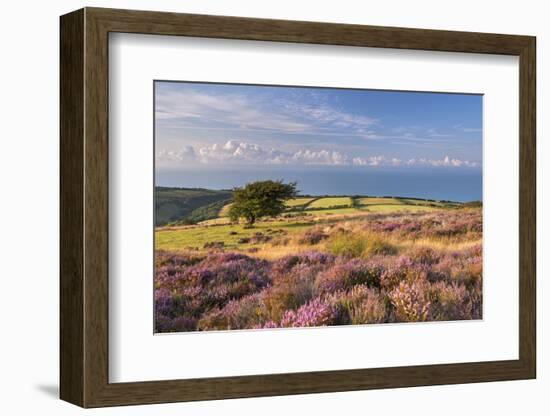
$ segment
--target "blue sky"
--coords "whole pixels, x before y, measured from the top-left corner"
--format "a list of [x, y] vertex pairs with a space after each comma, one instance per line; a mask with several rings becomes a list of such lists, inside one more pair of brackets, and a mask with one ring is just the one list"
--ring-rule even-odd
[[421, 169], [446, 168], [460, 170], [480, 170], [482, 159], [482, 95], [473, 95], [318, 88], [168, 82], [155, 82], [155, 95], [156, 163], [158, 168], [182, 170], [200, 166], [205, 168], [271, 166], [305, 168], [312, 166], [340, 167], [347, 166], [359, 169], [382, 169], [386, 168]]

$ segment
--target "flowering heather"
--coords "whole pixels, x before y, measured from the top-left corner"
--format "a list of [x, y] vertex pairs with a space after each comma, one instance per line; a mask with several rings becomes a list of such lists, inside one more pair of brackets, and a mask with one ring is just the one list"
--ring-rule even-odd
[[[233, 251], [197, 250], [182, 254], [158, 251], [155, 258], [156, 270], [154, 284], [155, 316], [155, 332], [170, 332], [274, 328], [401, 322], [468, 320], [482, 318], [482, 268], [483, 262], [481, 209], [455, 209], [424, 213], [370, 214], [356, 221], [342, 221], [324, 226], [314, 225], [287, 237], [290, 246], [278, 256], [270, 256], [269, 250], [283, 250], [280, 239], [262, 241], [264, 251], [252, 250]], [[263, 234], [276, 235], [272, 230]]]
[[398, 321], [413, 322], [426, 321], [429, 316], [431, 303], [429, 299], [429, 284], [424, 281], [418, 280], [413, 282], [401, 281], [398, 286], [391, 291], [388, 295], [391, 302], [395, 310], [396, 317]]
[[338, 310], [334, 306], [327, 303], [318, 298], [316, 298], [303, 305], [295, 311], [292, 310], [286, 311], [280, 322], [280, 327], [299, 327], [324, 326], [336, 323], [338, 316]]
[[337, 262], [334, 266], [325, 270], [318, 274], [315, 284], [318, 291], [322, 293], [332, 293], [336, 291], [350, 289], [357, 285], [366, 285], [370, 287], [380, 287], [380, 282], [381, 268], [374, 264], [360, 259], [349, 259], [351, 260]]
[[178, 317], [184, 317], [196, 321], [205, 313], [213, 309], [223, 307], [230, 301], [258, 291], [270, 285], [270, 279], [268, 275], [269, 264], [265, 261], [252, 258], [241, 254], [229, 253], [212, 253], [201, 259], [193, 258], [193, 261], [182, 255], [178, 256], [174, 255], [170, 256], [170, 261], [161, 260], [164, 265], [157, 268], [155, 279], [155, 317], [157, 324], [157, 331], [166, 328], [165, 319], [174, 319]]
[[384, 298], [377, 289], [372, 289], [364, 285], [357, 285], [348, 291], [343, 291], [337, 292], [333, 295], [328, 297], [332, 303], [339, 306], [342, 310], [342, 320], [352, 324], [357, 324], [380, 323], [385, 321], [387, 312]]
[[371, 231], [407, 237], [408, 238], [453, 238], [461, 240], [467, 239], [480, 238], [482, 233], [482, 215], [481, 210], [454, 210], [452, 211], [440, 211], [432, 213], [398, 213], [374, 216], [371, 221], [366, 222], [365, 226], [366, 230]]

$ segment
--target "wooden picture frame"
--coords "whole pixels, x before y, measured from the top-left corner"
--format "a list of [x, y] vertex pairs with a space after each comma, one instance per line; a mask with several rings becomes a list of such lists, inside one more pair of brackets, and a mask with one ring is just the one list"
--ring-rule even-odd
[[[86, 8], [61, 16], [61, 93], [61, 153], [60, 340], [60, 395], [62, 399], [83, 407], [92, 407], [345, 391], [370, 389], [527, 379], [536, 377], [536, 293], [535, 286], [536, 244], [535, 55], [535, 37], [523, 36], [275, 20], [92, 8]], [[520, 180], [519, 235], [519, 359], [515, 360], [298, 373], [123, 383], [109, 383], [108, 374], [108, 116], [108, 36], [110, 32], [305, 43], [492, 54], [514, 55], [519, 57]]]

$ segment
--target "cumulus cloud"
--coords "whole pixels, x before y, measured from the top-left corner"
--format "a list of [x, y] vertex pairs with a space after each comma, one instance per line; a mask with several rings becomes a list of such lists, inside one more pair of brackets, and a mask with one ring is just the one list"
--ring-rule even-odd
[[161, 161], [165, 161], [174, 162], [183, 161], [192, 162], [196, 160], [196, 154], [194, 148], [191, 146], [185, 146], [178, 150], [172, 150], [162, 149], [157, 152], [157, 159]]
[[291, 156], [289, 160], [293, 162], [304, 164], [313, 164], [336, 165], [345, 165], [349, 164], [349, 158], [341, 153], [337, 151], [323, 150], [318, 151], [304, 150], [299, 150]]
[[371, 156], [367, 158], [359, 157], [354, 157], [352, 160], [353, 165], [358, 166], [378, 166], [384, 163], [385, 163], [386, 159], [384, 156]]
[[450, 156], [446, 156], [442, 159], [437, 159], [415, 158], [409, 159], [406, 163], [408, 166], [412, 165], [442, 167], [479, 167], [480, 163], [467, 160], [463, 160], [449, 157]]
[[266, 148], [256, 144], [235, 140], [230, 140], [224, 143], [217, 143], [196, 149], [191, 146], [186, 146], [178, 150], [172, 150], [162, 149], [157, 152], [157, 162], [172, 164], [182, 162], [202, 164], [233, 164], [256, 165], [318, 165], [341, 166], [369, 166], [373, 167], [382, 166], [422, 166], [445, 167], [478, 167], [478, 163], [446, 156], [441, 159], [414, 158], [404, 161], [395, 157], [387, 157], [383, 155], [377, 155], [365, 157], [354, 157], [335, 150], [325, 149], [314, 150], [310, 149], [300, 149], [293, 152], [276, 150], [272, 148]]

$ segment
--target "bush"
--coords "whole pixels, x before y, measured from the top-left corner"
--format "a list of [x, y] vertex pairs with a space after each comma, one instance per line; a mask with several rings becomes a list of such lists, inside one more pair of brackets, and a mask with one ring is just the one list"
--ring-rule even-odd
[[347, 290], [356, 285], [365, 285], [369, 287], [380, 287], [380, 281], [381, 269], [361, 259], [354, 259], [341, 262], [326, 270], [318, 274], [315, 283], [316, 290], [320, 293], [332, 293], [341, 290]]
[[347, 316], [347, 323], [354, 324], [361, 324], [380, 323], [386, 321], [386, 306], [383, 298], [377, 290], [369, 288], [365, 285], [357, 285], [347, 292], [338, 292], [331, 297], [333, 303], [339, 305]]
[[432, 265], [440, 261], [441, 256], [436, 251], [429, 247], [418, 247], [410, 251], [409, 256], [411, 260], [417, 263], [429, 265]]
[[400, 322], [415, 322], [428, 320], [430, 313], [431, 303], [429, 299], [429, 284], [427, 281], [417, 280], [413, 282], [401, 281], [398, 286], [391, 291], [388, 295], [394, 310], [396, 320]]
[[263, 296], [263, 300], [270, 318], [275, 321], [279, 321], [287, 310], [292, 310], [296, 309], [311, 299], [314, 293], [313, 284], [305, 278], [299, 279], [295, 279], [289, 276], [284, 277], [276, 280], [274, 285], [264, 292]]
[[225, 307], [213, 310], [206, 314], [198, 321], [198, 330], [216, 330], [247, 329], [258, 325], [267, 319], [267, 314], [265, 306], [260, 295], [258, 293], [246, 296], [238, 300], [231, 300]]
[[441, 321], [481, 319], [481, 304], [476, 297], [471, 294], [464, 285], [453, 283], [449, 285], [443, 282], [439, 282], [431, 286], [435, 300], [432, 309], [432, 319]]
[[339, 312], [337, 308], [330, 304], [325, 302], [318, 298], [317, 298], [300, 307], [297, 311], [290, 310], [285, 312], [280, 324], [281, 327], [306, 327], [319, 326], [334, 325], [338, 320]]
[[298, 238], [298, 243], [301, 244], [313, 245], [317, 244], [328, 237], [329, 236], [322, 231], [323, 230], [316, 229], [312, 229], [307, 231]]
[[374, 235], [362, 233], [336, 233], [330, 240], [328, 244], [329, 250], [332, 254], [347, 257], [369, 257], [375, 255], [393, 255], [397, 253], [396, 247], [379, 237]]
[[349, 257], [361, 257], [366, 249], [367, 247], [367, 241], [366, 237], [357, 235], [353, 235], [345, 233], [338, 233], [331, 238], [328, 244], [329, 251], [335, 255]]

